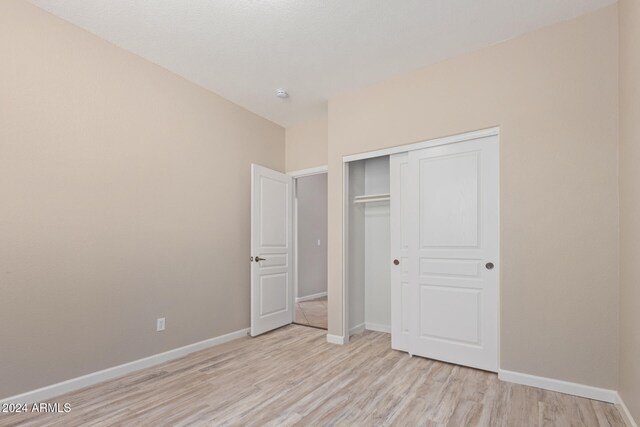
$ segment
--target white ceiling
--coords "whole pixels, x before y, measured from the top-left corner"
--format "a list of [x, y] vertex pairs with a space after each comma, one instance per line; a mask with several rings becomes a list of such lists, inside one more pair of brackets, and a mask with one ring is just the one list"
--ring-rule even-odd
[[[95, 34], [193, 81], [258, 114], [286, 127], [325, 113], [327, 99], [332, 96], [469, 51], [502, 41], [556, 22], [569, 19], [615, 2], [615, 0], [30, 0], [36, 5]], [[291, 98], [283, 100], [275, 96], [275, 89], [285, 87]]]

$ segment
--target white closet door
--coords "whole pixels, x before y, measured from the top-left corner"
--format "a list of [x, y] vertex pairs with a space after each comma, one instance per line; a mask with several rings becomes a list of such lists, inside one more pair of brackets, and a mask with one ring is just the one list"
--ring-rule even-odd
[[409, 353], [491, 371], [498, 370], [498, 345], [499, 275], [498, 271], [499, 241], [499, 157], [497, 136], [409, 152], [406, 192], [411, 195], [407, 203], [409, 237], [408, 268], [400, 268], [408, 272], [407, 304], [411, 304], [408, 311]]
[[409, 351], [409, 315], [410, 309], [409, 286], [409, 245], [410, 237], [408, 207], [408, 198], [409, 157], [407, 152], [390, 156], [390, 192], [391, 256], [393, 258], [391, 272], [391, 316], [392, 348], [396, 350]]

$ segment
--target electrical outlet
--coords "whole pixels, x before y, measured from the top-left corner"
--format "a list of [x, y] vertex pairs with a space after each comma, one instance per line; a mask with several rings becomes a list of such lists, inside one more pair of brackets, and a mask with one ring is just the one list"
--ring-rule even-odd
[[164, 317], [162, 318], [158, 318], [156, 324], [156, 329], [159, 333], [159, 331], [164, 331], [165, 329], [165, 319]]

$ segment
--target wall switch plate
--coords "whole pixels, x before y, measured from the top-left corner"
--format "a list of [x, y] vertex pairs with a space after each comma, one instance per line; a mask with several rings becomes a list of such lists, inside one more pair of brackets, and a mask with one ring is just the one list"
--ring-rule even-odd
[[317, 240], [317, 246], [320, 246], [321, 245], [321, 241], [319, 240]]
[[164, 331], [165, 329], [165, 318], [158, 318], [157, 320], [156, 327], [156, 331]]

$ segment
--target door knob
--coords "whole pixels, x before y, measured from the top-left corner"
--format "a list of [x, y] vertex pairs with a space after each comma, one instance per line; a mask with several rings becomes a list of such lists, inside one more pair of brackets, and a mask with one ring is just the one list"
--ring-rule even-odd
[[393, 264], [397, 266], [398, 264], [399, 266], [400, 262], [398, 259], [394, 259], [393, 262]]
[[255, 262], [258, 262], [266, 260], [265, 258], [262, 258], [258, 256], [255, 257]]
[[490, 270], [494, 268], [494, 264], [492, 262], [488, 262], [488, 264], [487, 262], [485, 266], [486, 268], [486, 269]]

